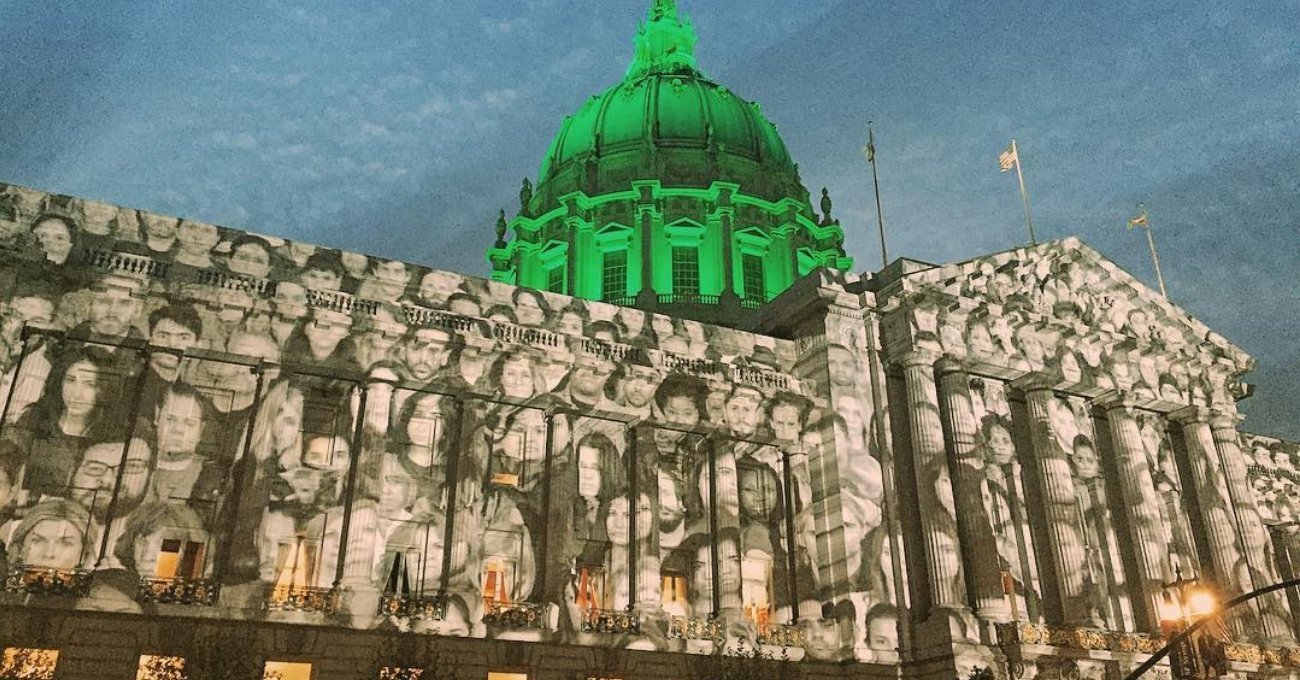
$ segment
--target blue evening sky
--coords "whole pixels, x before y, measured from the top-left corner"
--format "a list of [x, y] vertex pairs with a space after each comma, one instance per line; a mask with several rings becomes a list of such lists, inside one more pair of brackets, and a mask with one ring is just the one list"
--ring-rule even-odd
[[[1040, 239], [1077, 235], [1150, 285], [1156, 285], [1142, 236], [1123, 227], [1139, 200], [1149, 205], [1172, 299], [1257, 357], [1257, 395], [1242, 404], [1251, 430], [1300, 439], [1300, 7], [1300, 0], [1236, 3], [1219, 0], [1095, 2], [935, 0], [883, 4], [864, 0], [680, 0], [701, 33], [700, 61], [705, 72], [761, 105], [781, 130], [813, 193], [828, 185], [861, 268], [879, 265], [869, 171], [861, 155], [867, 119], [875, 119], [884, 208], [892, 255], [942, 263], [1014, 246], [1026, 238], [1014, 177], [997, 172], [996, 157], [1014, 135], [1019, 141]], [[193, 3], [2, 0], [0, 12], [0, 180], [482, 275], [496, 210], [514, 208], [520, 179], [533, 175], [562, 117], [620, 78], [630, 56], [632, 34], [650, 0], [407, 0]]]

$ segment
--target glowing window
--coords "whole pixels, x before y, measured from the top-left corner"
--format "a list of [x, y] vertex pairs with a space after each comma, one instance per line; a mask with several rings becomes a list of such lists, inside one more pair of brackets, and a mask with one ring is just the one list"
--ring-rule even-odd
[[771, 594], [772, 560], [766, 557], [747, 556], [741, 559], [743, 613], [745, 618], [756, 623], [760, 630], [765, 630], [771, 619]]
[[305, 588], [313, 586], [315, 582], [319, 549], [316, 543], [300, 537], [280, 541], [278, 546], [276, 574], [271, 599], [276, 602], [286, 602], [292, 593], [300, 592]]
[[487, 680], [529, 680], [527, 673], [490, 671], [488, 673]]
[[626, 296], [627, 292], [628, 268], [628, 250], [622, 249], [605, 253], [603, 258], [602, 281], [602, 295], [603, 299], [620, 298]]
[[0, 663], [0, 677], [13, 678], [20, 678], [24, 680], [54, 680], [59, 650], [48, 649], [11, 647], [4, 649], [3, 659]]
[[587, 612], [599, 609], [611, 609], [613, 605], [607, 600], [612, 594], [608, 587], [606, 570], [600, 565], [579, 566], [577, 575], [576, 594], [576, 603], [581, 610]]
[[312, 680], [312, 667], [310, 663], [275, 661], [267, 661], [264, 667], [263, 680]]
[[663, 610], [672, 615], [685, 616], [689, 606], [687, 598], [687, 576], [683, 573], [665, 570], [661, 574], [662, 581], [661, 586], [661, 602]]
[[743, 297], [751, 299], [765, 300], [766, 296], [764, 263], [762, 257], [754, 254], [747, 253], [742, 255], [742, 271]]
[[671, 249], [672, 293], [679, 295], [697, 295], [700, 291], [699, 283], [700, 277], [698, 248], [677, 246]]
[[559, 293], [567, 293], [567, 266], [561, 265], [547, 269], [547, 279], [546, 290]]
[[150, 655], [140, 655], [136, 680], [182, 680], [187, 677], [185, 671], [185, 661], [183, 657]]
[[164, 539], [156, 562], [155, 577], [160, 579], [183, 578], [188, 579], [197, 578], [202, 576], [204, 543], [200, 542], [186, 541], [179, 539]]

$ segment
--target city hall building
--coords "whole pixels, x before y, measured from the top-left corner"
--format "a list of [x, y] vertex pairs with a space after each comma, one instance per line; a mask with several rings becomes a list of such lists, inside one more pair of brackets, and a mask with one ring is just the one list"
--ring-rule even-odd
[[[0, 184], [0, 561], [6, 581], [0, 600], [0, 676], [67, 680], [119, 678], [416, 678], [563, 680], [657, 678], [1122, 678], [1159, 649], [1167, 583], [1196, 576], [1223, 601], [1292, 577], [1297, 553], [1297, 445], [1243, 433], [1237, 407], [1252, 358], [1073, 237], [941, 265], [901, 259], [877, 272], [855, 273], [827, 192], [811, 197], [773, 124], [751, 103], [705, 76], [694, 61], [695, 30], [671, 0], [654, 0], [625, 79], [566, 118], [513, 217], [503, 213], [488, 248], [489, 280], [16, 186]], [[1225, 613], [1223, 669], [1233, 677], [1300, 677], [1294, 598], [1279, 590]]]

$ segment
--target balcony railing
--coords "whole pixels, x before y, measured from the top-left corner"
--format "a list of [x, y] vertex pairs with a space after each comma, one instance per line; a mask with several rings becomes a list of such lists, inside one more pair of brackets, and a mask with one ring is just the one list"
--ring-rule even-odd
[[142, 602], [204, 606], [214, 606], [219, 592], [219, 584], [212, 579], [198, 578], [141, 578], [136, 600]]
[[545, 612], [543, 605], [533, 603], [488, 603], [485, 608], [483, 616], [483, 622], [488, 625], [494, 625], [515, 628], [533, 628], [540, 629], [546, 627]]
[[673, 293], [669, 294], [658, 294], [658, 304], [686, 304], [717, 305], [719, 302], [719, 295], [688, 294], [686, 293]]
[[803, 647], [803, 637], [802, 630], [796, 626], [779, 624], [770, 624], [760, 627], [756, 640], [759, 644], [784, 647]]
[[584, 611], [581, 623], [581, 632], [592, 633], [640, 633], [640, 618], [636, 613], [623, 610], [588, 609]]
[[415, 596], [392, 594], [386, 594], [381, 596], [379, 603], [379, 615], [414, 620], [443, 620], [445, 611], [446, 599], [436, 596]]
[[88, 595], [91, 583], [92, 572], [79, 569], [58, 569], [32, 566], [16, 565], [6, 575], [5, 590], [12, 592], [23, 592], [33, 594], [56, 595], [83, 597]]
[[675, 639], [714, 640], [720, 639], [722, 635], [721, 623], [717, 619], [690, 617], [671, 617], [669, 624], [668, 638]]
[[339, 592], [333, 588], [323, 588], [299, 586], [291, 587], [273, 587], [269, 590], [266, 602], [266, 610], [271, 611], [290, 611], [324, 613], [332, 613], [338, 609]]

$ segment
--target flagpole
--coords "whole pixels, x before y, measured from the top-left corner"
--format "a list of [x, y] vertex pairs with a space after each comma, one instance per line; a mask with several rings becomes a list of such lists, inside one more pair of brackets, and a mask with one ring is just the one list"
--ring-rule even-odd
[[1037, 244], [1034, 226], [1032, 220], [1028, 195], [1022, 171], [1020, 159], [1015, 139], [1013, 138], [1011, 143], [1012, 153], [1015, 163], [1019, 186], [1024, 206], [1027, 224], [1031, 244]]
[[877, 211], [878, 223], [882, 260], [882, 267], [888, 266], [888, 259], [885, 233], [883, 223], [883, 216], [875, 155], [874, 136], [872, 121], [868, 121], [869, 137], [867, 155], [872, 168], [873, 181]]
[[1130, 227], [1137, 227], [1141, 228], [1145, 231], [1154, 267], [1162, 297], [1168, 300], [1167, 289], [1164, 281], [1149, 219], [1145, 206], [1139, 203], [1140, 212], [1138, 217], [1130, 221]]

